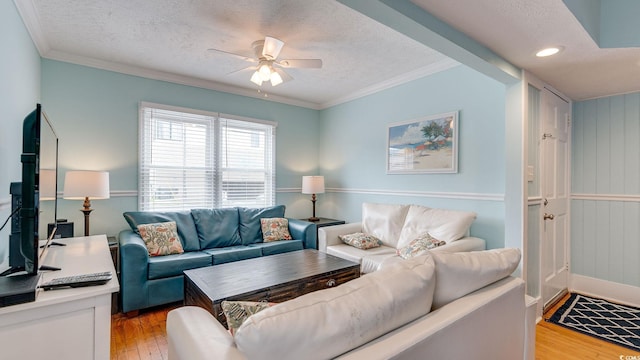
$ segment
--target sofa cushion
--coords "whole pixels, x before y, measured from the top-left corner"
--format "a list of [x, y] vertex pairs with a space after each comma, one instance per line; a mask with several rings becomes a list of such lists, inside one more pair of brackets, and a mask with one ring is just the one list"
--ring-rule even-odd
[[187, 252], [181, 254], [149, 258], [148, 269], [148, 279], [157, 279], [181, 275], [183, 271], [212, 265], [211, 255], [197, 251]]
[[397, 254], [404, 259], [408, 259], [415, 256], [419, 255], [431, 249], [435, 248], [439, 246], [446, 245], [446, 242], [434, 238], [428, 233], [419, 236], [410, 242], [405, 246], [397, 250]]
[[261, 251], [263, 256], [265, 256], [288, 252], [292, 251], [301, 250], [305, 247], [302, 240], [289, 240], [287, 241], [282, 241], [263, 243], [257, 243], [248, 246], [252, 248], [257, 248]]
[[200, 249], [204, 249], [224, 247], [228, 246], [241, 245], [242, 243], [238, 230], [239, 222], [239, 216], [237, 208], [223, 208], [219, 209], [195, 209], [191, 210], [200, 243]]
[[379, 239], [372, 235], [369, 235], [364, 233], [358, 232], [358, 233], [339, 235], [340, 240], [346, 244], [355, 247], [359, 249], [365, 250], [378, 247], [382, 245], [382, 243]]
[[397, 245], [397, 248], [401, 248], [407, 245], [411, 241], [421, 235], [428, 232], [431, 236], [448, 243], [459, 239], [466, 235], [470, 227], [476, 216], [476, 212], [429, 208], [423, 206], [415, 205], [411, 205], [407, 213]]
[[261, 218], [260, 221], [261, 225], [261, 229], [263, 236], [263, 241], [268, 242], [286, 240], [291, 240], [292, 238], [289, 232], [288, 227], [288, 219], [284, 218]]
[[190, 212], [188, 211], [166, 212], [144, 212], [136, 211], [134, 212], [126, 212], [122, 214], [132, 230], [139, 235], [138, 225], [143, 224], [167, 222], [172, 221], [176, 222], [179, 237], [182, 242], [183, 248], [186, 251], [195, 251], [200, 249], [196, 227]]
[[327, 246], [326, 251], [328, 254], [336, 256], [357, 263], [361, 263], [363, 258], [376, 255], [381, 255], [396, 256], [396, 249], [388, 246], [382, 246], [375, 248], [364, 250], [353, 247], [349, 245], [343, 244]]
[[235, 335], [235, 341], [238, 349], [250, 359], [329, 359], [355, 348], [430, 312], [434, 286], [434, 265], [429, 253], [388, 267], [383, 270], [359, 278], [333, 288], [313, 292], [269, 308], [251, 316], [240, 326]]
[[430, 252], [436, 266], [436, 285], [432, 308], [437, 309], [463, 296], [512, 274], [518, 266], [521, 257], [520, 250], [516, 248], [504, 248], [483, 251], [451, 253], [441, 252]]
[[362, 208], [362, 232], [373, 235], [382, 241], [382, 244], [396, 248], [405, 220], [408, 211], [410, 206], [406, 205], [363, 203]]
[[243, 245], [238, 245], [229, 247], [206, 249], [202, 251], [212, 256], [212, 261], [213, 265], [217, 265], [225, 263], [254, 258], [262, 256], [262, 250]]
[[238, 208], [239, 216], [239, 230], [240, 236], [244, 245], [261, 242], [263, 241], [263, 235], [262, 235], [260, 219], [263, 218], [282, 218], [285, 214], [285, 205], [278, 205], [276, 206], [261, 208], [248, 208], [240, 207]]
[[137, 226], [141, 237], [143, 240], [150, 256], [161, 256], [173, 254], [180, 254], [184, 252], [181, 242], [177, 233], [176, 223], [173, 221], [169, 222], [146, 224], [141, 224]]

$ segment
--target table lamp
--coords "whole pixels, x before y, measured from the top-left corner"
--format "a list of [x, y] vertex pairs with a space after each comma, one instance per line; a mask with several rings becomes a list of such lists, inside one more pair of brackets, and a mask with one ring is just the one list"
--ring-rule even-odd
[[314, 222], [321, 220], [316, 216], [315, 208], [316, 202], [316, 194], [325, 193], [324, 176], [303, 176], [302, 183], [302, 194], [312, 194], [313, 213], [311, 217], [306, 220]]
[[83, 207], [80, 211], [84, 212], [84, 236], [89, 236], [89, 217], [92, 210], [90, 199], [107, 199], [110, 197], [109, 180], [109, 173], [105, 171], [90, 171], [80, 170], [78, 171], [67, 171], [65, 175], [65, 180], [63, 194], [63, 199], [78, 200], [84, 200]]

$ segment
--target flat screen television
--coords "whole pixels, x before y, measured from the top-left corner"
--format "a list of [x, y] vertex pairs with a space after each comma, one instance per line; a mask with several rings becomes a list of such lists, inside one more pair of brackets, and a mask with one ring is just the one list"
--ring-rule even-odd
[[[12, 197], [20, 196], [20, 201], [12, 201], [12, 206], [15, 213], [12, 222], [12, 232], [10, 239], [9, 264], [11, 268], [2, 274], [24, 271], [28, 274], [35, 275], [41, 267], [41, 261], [56, 231], [57, 206], [58, 138], [51, 122], [43, 110], [41, 105], [37, 104], [36, 109], [26, 116], [23, 122], [23, 143], [21, 159], [22, 167], [22, 183], [11, 183]], [[40, 222], [45, 224], [49, 222], [54, 224], [53, 228], [47, 233], [39, 233]], [[40, 247], [39, 240], [47, 240], [45, 246]]]

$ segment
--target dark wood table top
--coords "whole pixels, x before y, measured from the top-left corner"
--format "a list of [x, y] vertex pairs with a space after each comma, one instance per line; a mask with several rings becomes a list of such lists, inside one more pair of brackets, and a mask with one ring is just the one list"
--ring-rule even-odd
[[359, 264], [312, 249], [296, 251], [250, 259], [184, 271], [186, 276], [211, 299], [223, 299], [278, 285], [299, 281], [301, 279], [354, 267], [359, 268]]

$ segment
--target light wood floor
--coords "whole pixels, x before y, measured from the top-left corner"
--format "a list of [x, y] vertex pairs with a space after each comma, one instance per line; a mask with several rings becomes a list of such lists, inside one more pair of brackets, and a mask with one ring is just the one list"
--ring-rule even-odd
[[[180, 306], [179, 303], [140, 312], [140, 316], [128, 318], [122, 314], [112, 315], [111, 350], [111, 360], [144, 360], [148, 359], [159, 360], [167, 359], [167, 346], [165, 326], [166, 316], [169, 311]], [[640, 360], [640, 353], [593, 338], [544, 321], [541, 321], [536, 327], [536, 360], [571, 360], [608, 359], [606, 360], [633, 359], [634, 354]], [[549, 317], [568, 297], [567, 296], [545, 314], [545, 318]]]

